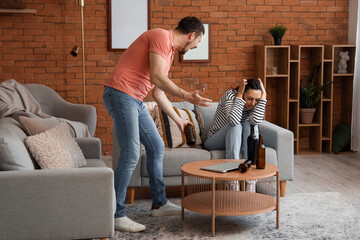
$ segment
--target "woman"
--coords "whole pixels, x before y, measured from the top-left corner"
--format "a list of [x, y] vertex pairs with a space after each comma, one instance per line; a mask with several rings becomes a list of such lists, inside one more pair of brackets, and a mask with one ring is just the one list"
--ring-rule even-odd
[[254, 127], [255, 135], [258, 136], [258, 126], [262, 121], [264, 117], [266, 104], [266, 91], [260, 78], [256, 79], [243, 79], [235, 89], [228, 90], [221, 98], [212, 124], [207, 135], [207, 139], [204, 143], [204, 147], [208, 150], [225, 150], [226, 154], [226, 159], [247, 159], [247, 138], [250, 133], [250, 125], [255, 125]]

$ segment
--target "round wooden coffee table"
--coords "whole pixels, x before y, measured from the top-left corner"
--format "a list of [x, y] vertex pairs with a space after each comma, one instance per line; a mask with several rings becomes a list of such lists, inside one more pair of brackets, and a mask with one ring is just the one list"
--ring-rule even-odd
[[[237, 170], [226, 173], [218, 173], [199, 169], [202, 167], [213, 165], [228, 161], [241, 163], [244, 160], [224, 159], [208, 160], [193, 162], [185, 164], [181, 167], [182, 173], [182, 220], [184, 220], [184, 208], [194, 212], [211, 215], [212, 217], [212, 236], [215, 236], [215, 216], [251, 215], [276, 210], [276, 228], [279, 228], [279, 174], [278, 169], [274, 164], [266, 163], [266, 169], [256, 169], [254, 165], [244, 173]], [[256, 180], [256, 192], [249, 192], [245, 191], [245, 180]], [[239, 181], [240, 183], [240, 190], [232, 187], [230, 185]], [[273, 188], [273, 177], [276, 176], [276, 197]], [[185, 185], [185, 174], [187, 176], [187, 182]]]

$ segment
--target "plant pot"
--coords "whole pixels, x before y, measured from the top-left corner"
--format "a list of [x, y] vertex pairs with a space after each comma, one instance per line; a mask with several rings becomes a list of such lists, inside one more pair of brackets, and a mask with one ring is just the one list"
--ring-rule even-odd
[[274, 45], [281, 45], [282, 38], [277, 37], [273, 37], [274, 39]]
[[307, 124], [309, 124], [313, 122], [314, 115], [316, 110], [316, 108], [300, 108], [300, 123]]

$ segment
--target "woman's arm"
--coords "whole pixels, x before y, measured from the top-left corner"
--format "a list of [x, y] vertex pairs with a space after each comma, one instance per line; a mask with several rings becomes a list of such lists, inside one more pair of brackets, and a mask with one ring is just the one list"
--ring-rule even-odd
[[225, 93], [225, 98], [224, 105], [226, 118], [230, 124], [234, 126], [240, 124], [245, 104], [245, 101], [241, 98], [237, 97], [237, 93], [236, 93], [232, 90], [230, 90]]

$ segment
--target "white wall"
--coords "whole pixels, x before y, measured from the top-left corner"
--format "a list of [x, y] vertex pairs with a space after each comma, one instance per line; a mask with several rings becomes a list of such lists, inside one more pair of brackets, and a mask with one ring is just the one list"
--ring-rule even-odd
[[349, 19], [348, 44], [356, 44], [356, 34], [357, 24], [358, 6], [358, 0], [349, 0]]

